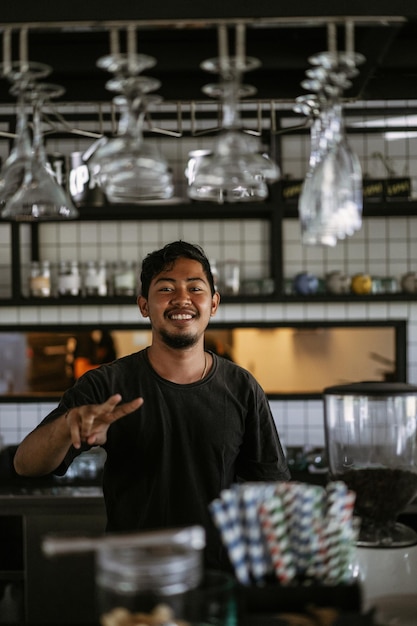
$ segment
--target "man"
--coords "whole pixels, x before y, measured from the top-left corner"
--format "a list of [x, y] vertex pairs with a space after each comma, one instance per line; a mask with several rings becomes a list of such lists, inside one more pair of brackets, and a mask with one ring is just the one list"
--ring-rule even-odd
[[153, 340], [148, 348], [87, 372], [63, 396], [58, 406], [18, 447], [14, 462], [17, 473], [26, 476], [44, 475], [52, 472], [63, 474], [76, 455], [91, 446], [100, 445], [108, 452], [102, 481], [106, 506], [108, 531], [129, 531], [201, 524], [207, 532], [206, 565], [219, 568], [225, 565], [224, 551], [208, 510], [208, 504], [233, 483], [239, 481], [272, 481], [289, 479], [289, 473], [266, 396], [250, 373], [228, 360], [204, 349], [204, 332], [219, 306], [220, 296], [215, 289], [208, 259], [201, 248], [178, 240], [148, 255], [142, 263], [141, 292], [137, 301], [142, 316], [150, 319]]

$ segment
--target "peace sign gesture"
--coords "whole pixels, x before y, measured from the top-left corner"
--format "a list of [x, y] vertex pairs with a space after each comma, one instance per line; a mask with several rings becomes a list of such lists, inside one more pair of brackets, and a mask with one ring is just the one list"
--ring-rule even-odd
[[79, 449], [82, 442], [92, 445], [101, 445], [105, 443], [107, 438], [107, 430], [112, 423], [138, 409], [143, 403], [143, 398], [139, 397], [127, 403], [119, 404], [123, 397], [119, 394], [111, 395], [103, 404], [91, 404], [73, 408], [68, 411], [66, 415], [66, 419], [70, 430], [72, 443], [75, 448]]

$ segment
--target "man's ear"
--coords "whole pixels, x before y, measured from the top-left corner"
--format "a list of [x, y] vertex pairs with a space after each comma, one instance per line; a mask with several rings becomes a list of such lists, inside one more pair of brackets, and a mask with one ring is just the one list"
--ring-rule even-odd
[[143, 317], [149, 317], [148, 307], [148, 303], [147, 299], [140, 295], [137, 299], [137, 303], [140, 311]]
[[213, 317], [216, 313], [220, 303], [220, 294], [216, 291], [212, 297], [212, 304], [210, 316]]

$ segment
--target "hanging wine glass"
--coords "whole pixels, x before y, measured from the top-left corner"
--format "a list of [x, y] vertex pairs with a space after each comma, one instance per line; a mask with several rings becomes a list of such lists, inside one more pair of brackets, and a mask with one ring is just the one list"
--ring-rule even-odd
[[78, 212], [62, 186], [58, 184], [52, 174], [48, 171], [48, 167], [43, 140], [41, 114], [45, 102], [52, 98], [59, 97], [65, 91], [62, 87], [46, 83], [35, 83], [29, 92], [25, 92], [26, 97], [33, 105], [33, 137], [31, 158], [26, 162], [23, 182], [17, 191], [8, 199], [2, 212], [2, 218], [26, 221], [60, 219], [73, 219], [78, 217]]
[[301, 230], [302, 243], [308, 245], [316, 245], [324, 243], [328, 245], [335, 245], [337, 241], [335, 235], [325, 231], [322, 212], [321, 199], [314, 193], [316, 169], [323, 156], [323, 118], [321, 114], [321, 108], [320, 101], [317, 95], [313, 94], [296, 98], [296, 105], [293, 107], [295, 112], [303, 113], [311, 118], [310, 135], [310, 146], [309, 169], [304, 179], [299, 199], [298, 207]]
[[143, 70], [155, 64], [155, 59], [146, 55], [117, 53], [98, 59], [98, 66], [113, 73], [114, 77], [106, 83], [106, 89], [122, 94], [116, 101], [121, 113], [117, 136], [101, 144], [88, 163], [94, 176], [96, 176], [108, 200], [112, 203], [139, 203], [168, 199], [173, 196], [174, 190], [171, 171], [166, 160], [155, 147], [144, 140], [143, 127], [148, 104], [157, 98], [147, 95], [160, 87], [160, 82], [154, 78], [138, 75]]
[[357, 74], [356, 64], [362, 62], [363, 56], [353, 53], [337, 53], [328, 51], [317, 54], [309, 59], [315, 67], [307, 71], [307, 80], [303, 81], [302, 86], [316, 92], [315, 106], [312, 105], [312, 95], [306, 96], [297, 103], [298, 111], [308, 114], [312, 117], [311, 132], [311, 148], [308, 173], [305, 178], [299, 200], [299, 212], [302, 240], [304, 244], [334, 246], [338, 240], [354, 234], [362, 225], [362, 174], [359, 160], [349, 146], [344, 128], [341, 100], [342, 91], [351, 85], [350, 78]]
[[17, 95], [16, 135], [11, 150], [0, 171], [0, 209], [4, 208], [7, 201], [18, 189], [22, 185], [26, 165], [32, 160], [32, 147], [26, 110], [27, 106], [27, 96], [31, 89], [34, 82], [47, 76], [52, 70], [50, 66], [34, 62], [30, 62], [23, 65], [19, 61], [6, 65], [0, 65], [1, 72], [13, 85], [13, 93]]
[[262, 154], [259, 142], [255, 137], [246, 133], [242, 129], [239, 108], [240, 99], [256, 93], [254, 87], [241, 84], [242, 73], [254, 69], [261, 64], [257, 59], [243, 56], [243, 28], [236, 27], [236, 55], [229, 57], [224, 43], [224, 30], [219, 29], [219, 58], [205, 60], [201, 66], [204, 70], [219, 74], [221, 79], [219, 85], [206, 85], [203, 90], [208, 96], [220, 98], [223, 113], [222, 129], [215, 142], [212, 155], [201, 162], [188, 189], [188, 196], [195, 200], [211, 200], [219, 202], [227, 202], [263, 200], [268, 196], [267, 184], [276, 181], [279, 176], [279, 167], [268, 157]]

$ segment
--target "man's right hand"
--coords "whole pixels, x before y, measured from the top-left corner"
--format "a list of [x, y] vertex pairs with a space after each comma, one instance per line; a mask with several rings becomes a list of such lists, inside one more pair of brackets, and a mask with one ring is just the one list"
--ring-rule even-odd
[[120, 404], [122, 398], [120, 394], [115, 394], [107, 399], [104, 403], [100, 404], [85, 405], [80, 407], [74, 407], [67, 412], [66, 418], [70, 431], [72, 443], [75, 448], [79, 449], [82, 443], [86, 443], [90, 445], [101, 445], [105, 443], [107, 438], [107, 430], [112, 423], [141, 407], [143, 403], [143, 398], [139, 397], [127, 403]]

